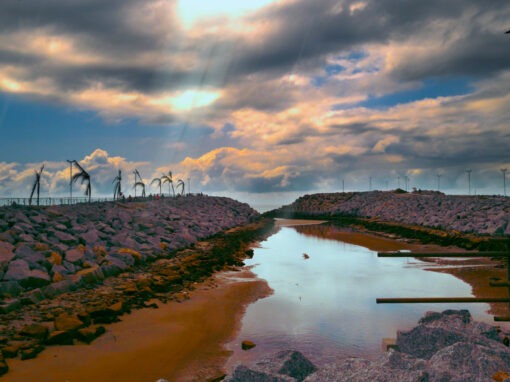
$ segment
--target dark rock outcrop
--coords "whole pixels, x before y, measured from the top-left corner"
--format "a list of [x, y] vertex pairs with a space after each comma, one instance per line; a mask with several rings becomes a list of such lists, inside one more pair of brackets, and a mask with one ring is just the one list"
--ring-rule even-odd
[[376, 360], [370, 360], [359, 358], [345, 358], [321, 367], [317, 370], [301, 353], [290, 351], [278, 353], [252, 365], [243, 365], [237, 366], [231, 376], [225, 380], [232, 382], [264, 381], [343, 382], [364, 382], [368, 381], [389, 382], [488, 382], [510, 370], [510, 349], [503, 342], [505, 335], [496, 328], [487, 324], [473, 321], [467, 310], [448, 310], [441, 313], [429, 312], [420, 321], [416, 327], [406, 332], [399, 332], [397, 336], [397, 348], [389, 350]]
[[226, 381], [233, 382], [250, 381], [271, 382], [296, 381], [301, 382], [309, 375], [317, 370], [316, 366], [306, 358], [298, 351], [286, 350], [277, 353], [248, 367], [241, 365], [237, 367], [231, 377], [226, 379]]

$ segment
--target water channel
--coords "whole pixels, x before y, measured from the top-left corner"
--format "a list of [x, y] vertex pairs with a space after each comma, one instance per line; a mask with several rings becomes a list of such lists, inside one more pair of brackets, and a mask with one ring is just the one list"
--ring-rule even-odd
[[[493, 323], [492, 316], [486, 313], [489, 309], [489, 304], [376, 304], [376, 297], [433, 297], [472, 296], [470, 285], [448, 274], [424, 270], [431, 265], [412, 258], [378, 258], [376, 252], [360, 246], [326, 238], [325, 230], [334, 228], [320, 227], [320, 234], [314, 235], [313, 229], [301, 234], [297, 227], [283, 227], [254, 250], [254, 257], [245, 262], [259, 278], [265, 279], [274, 291], [272, 295], [248, 306], [239, 335], [228, 346], [233, 353], [228, 366], [261, 358], [266, 354], [277, 350], [294, 349], [301, 351], [308, 357], [318, 364], [328, 363], [338, 357], [359, 356], [374, 358], [381, 354], [383, 338], [395, 338], [397, 330], [404, 330], [413, 327], [426, 311], [442, 311], [446, 309], [469, 309], [475, 319]], [[239, 350], [239, 343], [245, 339], [253, 341], [257, 346], [249, 351]]]

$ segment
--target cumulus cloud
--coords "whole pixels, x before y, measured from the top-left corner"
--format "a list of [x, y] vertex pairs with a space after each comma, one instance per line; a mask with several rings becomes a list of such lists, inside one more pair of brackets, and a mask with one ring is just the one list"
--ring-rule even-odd
[[[0, 193], [5, 196], [28, 197], [35, 178], [35, 173], [44, 163], [44, 169], [41, 179], [41, 197], [69, 196], [70, 168], [68, 162], [55, 162], [33, 163], [25, 164], [0, 162]], [[133, 162], [118, 156], [110, 156], [105, 150], [97, 149], [89, 155], [76, 161], [88, 172], [91, 178], [92, 196], [111, 196], [113, 192], [113, 187], [112, 183], [119, 169], [123, 174], [123, 186], [127, 193], [133, 193], [134, 178], [133, 171], [137, 168], [143, 175], [145, 169], [149, 173], [150, 165], [146, 162]], [[73, 184], [73, 196], [82, 196], [85, 188], [78, 182]], [[73, 175], [79, 170], [73, 165]]]

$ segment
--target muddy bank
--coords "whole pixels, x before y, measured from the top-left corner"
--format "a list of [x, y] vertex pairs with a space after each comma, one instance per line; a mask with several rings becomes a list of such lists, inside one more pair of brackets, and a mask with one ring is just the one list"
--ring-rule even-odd
[[[82, 288], [71, 293], [60, 294], [52, 299], [45, 299], [36, 304], [23, 305], [18, 308], [0, 316], [0, 347], [2, 356], [0, 362], [4, 367], [2, 372], [7, 372], [7, 366], [13, 368], [11, 358], [29, 359], [44, 355], [43, 350], [54, 345], [67, 345], [93, 342], [99, 336], [110, 330], [107, 324], [119, 321], [123, 315], [137, 309], [159, 307], [153, 300], [183, 302], [189, 300], [189, 293], [215, 272], [242, 265], [242, 259], [251, 255], [250, 244], [266, 237], [272, 229], [273, 225], [271, 220], [260, 220], [245, 226], [231, 229], [166, 257], [150, 263], [135, 265], [130, 271], [106, 279], [94, 286], [90, 283], [87, 288]], [[207, 309], [224, 308], [219, 297], [216, 306], [208, 306]], [[252, 295], [248, 293], [245, 303], [249, 302]], [[131, 358], [122, 356], [122, 363]], [[207, 314], [203, 312], [198, 315], [205, 318]], [[238, 309], [242, 309], [242, 304], [238, 304]], [[232, 302], [232, 310], [236, 303]], [[72, 348], [70, 354], [75, 353]], [[181, 356], [182, 352], [175, 353]]]
[[158, 303], [159, 309], [135, 311], [121, 322], [109, 325], [107, 333], [89, 345], [79, 345], [71, 348], [60, 346], [49, 348], [36, 359], [28, 362], [18, 360], [9, 362], [12, 370], [1, 379], [8, 381], [37, 381], [46, 382], [62, 381], [81, 382], [98, 381], [153, 382], [162, 377], [170, 381], [207, 381], [225, 374], [222, 366], [230, 354], [221, 345], [230, 340], [238, 327], [245, 306], [268, 294], [270, 290], [265, 282], [255, 278], [249, 271], [221, 273], [201, 285], [189, 294], [190, 299], [180, 302]]
[[350, 226], [332, 224], [328, 222], [327, 224], [313, 225], [304, 225], [296, 226], [295, 229], [300, 233], [311, 236], [336, 240], [351, 244], [362, 246], [374, 251], [396, 251], [400, 250], [423, 251], [440, 251], [444, 252], [451, 251], [458, 251], [463, 249], [452, 246], [447, 247], [435, 244], [425, 244], [418, 241], [390, 236], [382, 232], [363, 230]]

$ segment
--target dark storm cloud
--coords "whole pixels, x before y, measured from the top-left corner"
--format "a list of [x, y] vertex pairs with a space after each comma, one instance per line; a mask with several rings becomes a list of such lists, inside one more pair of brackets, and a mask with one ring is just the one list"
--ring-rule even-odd
[[236, 62], [236, 71], [241, 72], [255, 72], [267, 70], [281, 72], [289, 72], [296, 64], [305, 65], [307, 60], [313, 60], [328, 54], [350, 49], [361, 44], [369, 42], [383, 41], [387, 39], [391, 31], [386, 29], [383, 15], [370, 18], [368, 23], [363, 11], [351, 15], [348, 10], [335, 14], [331, 12], [337, 1], [328, 0], [319, 2], [301, 1], [283, 5], [275, 10], [271, 9], [256, 16], [261, 20], [275, 20], [279, 25], [275, 32], [268, 36], [264, 44], [254, 48], [249, 45], [241, 53]]
[[[151, 2], [139, 0], [83, 0], [77, 1], [47, 0], [33, 1], [3, 0], [0, 6], [0, 30], [3, 34], [31, 28], [46, 28], [57, 34], [69, 35], [77, 39], [81, 47], [112, 58], [112, 62], [66, 66], [48, 62], [35, 66], [36, 58], [27, 53], [23, 56], [12, 52], [0, 52], [0, 64], [14, 63], [31, 71], [34, 78], [45, 76], [52, 78], [63, 90], [85, 88], [90, 81], [96, 81], [122, 89], [147, 92], [185, 88], [191, 86], [221, 86], [245, 81], [245, 76], [257, 73], [267, 78], [276, 78], [285, 73], [324, 65], [324, 56], [362, 48], [364, 44], [386, 44], [391, 41], [406, 41], [417, 36], [426, 35], [436, 21], [449, 21], [448, 28], [443, 31], [446, 39], [457, 27], [463, 35], [448, 43], [444, 51], [431, 53], [417, 61], [401, 62], [393, 70], [393, 76], [401, 80], [414, 80], [432, 76], [468, 74], [475, 75], [489, 74], [509, 67], [510, 58], [509, 39], [502, 33], [497, 33], [484, 24], [510, 18], [510, 4], [505, 0], [482, 0], [418, 1], [376, 0], [368, 1], [365, 8], [350, 13], [349, 8], [355, 1], [324, 0], [319, 2], [304, 0], [275, 5], [251, 16], [250, 20], [262, 24], [266, 21], [276, 26], [271, 33], [265, 35], [260, 43], [254, 44], [249, 40], [240, 42], [237, 37], [205, 35], [188, 40], [176, 23], [176, 15], [170, 14], [165, 20], [175, 20], [161, 30], [159, 25], [148, 25], [142, 21], [145, 14], [142, 9]], [[266, 98], [253, 89], [238, 100], [245, 104], [253, 103], [255, 108], [271, 110], [287, 104], [284, 88], [275, 106], [276, 97], [266, 91]], [[165, 57], [191, 52], [202, 62], [179, 70], [166, 62]], [[141, 53], [150, 53], [156, 58], [142, 67], [132, 62]], [[221, 62], [226, 73], [222, 76], [206, 75], [215, 62]], [[458, 17], [468, 10], [472, 15], [467, 24]], [[230, 52], [220, 48], [225, 46], [232, 47]], [[175, 7], [169, 7], [167, 12], [173, 12]]]
[[34, 55], [28, 54], [23, 54], [12, 50], [4, 49], [0, 49], [0, 64], [15, 65], [32, 66], [39, 65], [42, 61], [40, 57]]
[[445, 51], [430, 54], [426, 60], [411, 60], [406, 63], [401, 63], [392, 73], [397, 79], [410, 81], [417, 80], [428, 77], [441, 76], [460, 76], [464, 75], [475, 76], [485, 76], [510, 68], [510, 53], [509, 44], [504, 35], [500, 34], [489, 33], [485, 31], [477, 30], [479, 31], [470, 31], [469, 35], [465, 36], [451, 44]]
[[[179, 42], [178, 33], [172, 24], [165, 26], [166, 34], [161, 34], [156, 25], [149, 25], [142, 23], [143, 13], [141, 9], [151, 3], [138, 0], [114, 0], [110, 1], [94, 0], [67, 1], [57, 0], [26, 1], [12, 0], [4, 0], [0, 6], [0, 32], [6, 36], [13, 33], [34, 33], [38, 31], [48, 33], [54, 36], [64, 36], [72, 38], [77, 52], [85, 54], [97, 54], [103, 57], [103, 62], [91, 63], [69, 63], [43, 59], [29, 52], [0, 51], [0, 64], [13, 64], [28, 70], [32, 78], [50, 77], [62, 91], [83, 89], [89, 86], [91, 81], [96, 81], [128, 90], [148, 92], [182, 86], [185, 73], [170, 66], [161, 67], [168, 51], [179, 51]], [[154, 59], [145, 65], [135, 64], [140, 54], [151, 54]], [[139, 11], [140, 20], [136, 20]], [[169, 45], [168, 41], [173, 41], [173, 45]], [[171, 14], [167, 19], [173, 19]]]
[[[508, 40], [501, 29], [494, 29], [493, 24], [510, 19], [510, 3], [505, 0], [499, 0], [488, 2], [483, 0], [419, 1], [374, 0], [367, 2], [366, 8], [350, 13], [349, 8], [355, 1], [344, 1], [342, 11], [335, 14], [331, 11], [339, 1], [323, 1], [319, 2], [301, 1], [285, 4], [275, 11], [258, 14], [259, 18], [275, 19], [280, 22], [280, 28], [268, 38], [264, 45], [251, 49], [249, 45], [237, 60], [237, 71], [248, 72], [269, 70], [288, 71], [300, 61], [319, 58], [327, 54], [354, 49], [368, 43], [385, 44], [391, 41], [404, 42], [434, 32], [439, 28], [446, 41], [451, 33], [460, 32], [461, 36], [452, 39], [439, 54], [432, 53], [422, 61], [402, 62], [394, 71], [394, 76], [402, 80], [415, 80], [430, 76], [471, 74], [476, 75], [489, 74], [509, 67], [510, 53]], [[459, 18], [465, 13], [474, 14], [466, 20]]]
[[108, 1], [92, 0], [67, 1], [63, 0], [34, 0], [30, 1], [10, 0], [3, 0], [0, 6], [0, 31], [5, 32], [30, 28], [51, 28], [60, 33], [84, 36], [88, 38], [91, 44], [116, 51], [123, 50], [142, 50], [156, 48], [159, 42], [154, 34], [133, 28], [133, 25], [126, 22], [126, 10], [142, 6], [145, 1], [135, 0], [112, 0]]
[[[467, 166], [471, 164], [484, 165], [490, 165], [505, 157], [510, 140], [510, 134], [499, 132], [489, 131], [491, 132], [481, 132], [477, 134], [458, 134], [450, 136], [445, 136], [440, 139], [411, 132], [399, 132], [399, 141], [389, 144], [384, 151], [388, 154], [399, 155], [407, 159], [404, 165], [408, 168], [451, 168]], [[365, 155], [377, 157], [380, 154], [374, 153], [369, 153]]]
[[341, 131], [342, 133], [349, 134], [354, 134], [373, 133], [377, 133], [381, 130], [380, 129], [367, 123], [352, 123], [354, 124], [340, 125], [331, 125], [330, 127], [335, 130]]

